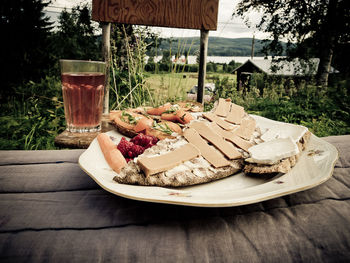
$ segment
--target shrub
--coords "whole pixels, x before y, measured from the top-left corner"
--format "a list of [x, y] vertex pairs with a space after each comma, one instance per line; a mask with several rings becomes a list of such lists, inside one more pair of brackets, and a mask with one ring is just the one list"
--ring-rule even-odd
[[2, 105], [2, 110], [0, 118], [0, 124], [3, 128], [0, 132], [0, 147], [2, 150], [9, 149], [22, 149], [26, 150], [49, 149], [55, 149], [54, 142], [54, 138], [65, 129], [65, 122], [61, 88], [60, 80], [56, 77], [46, 77], [37, 83], [31, 81], [26, 84], [16, 88], [16, 94], [8, 98], [7, 103]]

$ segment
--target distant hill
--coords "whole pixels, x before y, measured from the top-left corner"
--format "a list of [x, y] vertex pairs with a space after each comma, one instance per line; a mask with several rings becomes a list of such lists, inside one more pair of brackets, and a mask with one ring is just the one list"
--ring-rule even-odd
[[[231, 38], [213, 37], [209, 37], [208, 50], [208, 56], [250, 56], [251, 52], [252, 38]], [[190, 50], [190, 55], [194, 55], [199, 49], [199, 37], [185, 37], [183, 38], [172, 38], [162, 39], [161, 43], [158, 48], [157, 53], [161, 55], [163, 50], [170, 50], [171, 48], [171, 53], [174, 54], [179, 50], [180, 54], [184, 54], [186, 50]], [[263, 45], [263, 41], [255, 38], [254, 51], [254, 56], [263, 56], [265, 55], [261, 52]], [[170, 46], [170, 40], [172, 41]]]

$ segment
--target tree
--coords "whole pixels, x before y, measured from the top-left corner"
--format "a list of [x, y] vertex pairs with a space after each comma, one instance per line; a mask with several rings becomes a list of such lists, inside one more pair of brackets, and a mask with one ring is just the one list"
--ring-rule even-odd
[[274, 1], [264, 0], [240, 0], [234, 13], [236, 15], [244, 17], [248, 12], [253, 10], [262, 12], [262, 16], [260, 22], [256, 27], [260, 30], [269, 33], [273, 40], [266, 43], [265, 50], [269, 50], [280, 54], [284, 51], [279, 40], [287, 39], [287, 54], [290, 58], [295, 57], [308, 58], [315, 56], [320, 58], [318, 70], [316, 77], [318, 85], [324, 86], [328, 86], [328, 74], [334, 53], [339, 44], [348, 42], [350, 39], [350, 18], [349, 1], [345, 0], [278, 0]]
[[50, 2], [43, 3], [41, 0], [2, 0], [0, 7], [0, 31], [2, 35], [2, 47], [0, 50], [0, 60], [2, 64], [1, 81], [2, 85], [0, 98], [4, 98], [13, 92], [13, 88], [17, 85], [25, 82], [31, 80], [35, 81], [40, 79], [46, 72], [51, 63], [49, 46], [50, 36], [51, 22], [49, 22], [49, 18], [44, 15], [43, 10]]
[[163, 50], [162, 54], [162, 58], [160, 62], [166, 64], [171, 64], [171, 54], [169, 50]]
[[70, 12], [65, 9], [62, 11], [59, 17], [59, 24], [58, 29], [53, 38], [53, 48], [55, 59], [56, 60], [64, 58], [69, 59], [100, 60], [102, 59], [101, 48], [101, 38], [96, 36], [97, 25], [94, 24], [91, 19], [91, 9], [86, 5], [84, 6], [76, 6]]

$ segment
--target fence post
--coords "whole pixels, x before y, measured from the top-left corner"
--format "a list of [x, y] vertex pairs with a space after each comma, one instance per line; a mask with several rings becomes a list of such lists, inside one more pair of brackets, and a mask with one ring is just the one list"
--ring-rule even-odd
[[204, 89], [206, 74], [206, 64], [208, 45], [208, 39], [209, 31], [207, 30], [201, 29], [200, 34], [200, 52], [199, 67], [198, 80], [197, 101], [203, 104], [204, 100]]
[[105, 87], [104, 92], [103, 111], [103, 115], [105, 115], [109, 114], [109, 89], [110, 69], [110, 33], [111, 23], [102, 23], [102, 55], [104, 60], [106, 64], [106, 72]]

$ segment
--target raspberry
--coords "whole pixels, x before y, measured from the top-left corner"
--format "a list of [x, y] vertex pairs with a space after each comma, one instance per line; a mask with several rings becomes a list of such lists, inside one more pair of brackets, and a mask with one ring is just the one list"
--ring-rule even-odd
[[129, 156], [128, 154], [134, 144], [133, 143], [128, 141], [123, 137], [122, 138], [118, 145], [117, 146], [118, 150], [121, 152], [124, 157], [128, 158]]
[[154, 136], [149, 135], [151, 136], [149, 137], [152, 137], [152, 143], [153, 145], [157, 144], [158, 140], [158, 138]]
[[134, 144], [131, 150], [133, 153], [133, 157], [136, 157], [144, 152], [145, 148], [139, 145]]
[[131, 141], [132, 142], [135, 144], [139, 145], [143, 147], [148, 148], [154, 145], [158, 142], [158, 139], [155, 137], [150, 135], [146, 135], [142, 133], [139, 133], [138, 135], [134, 137]]

